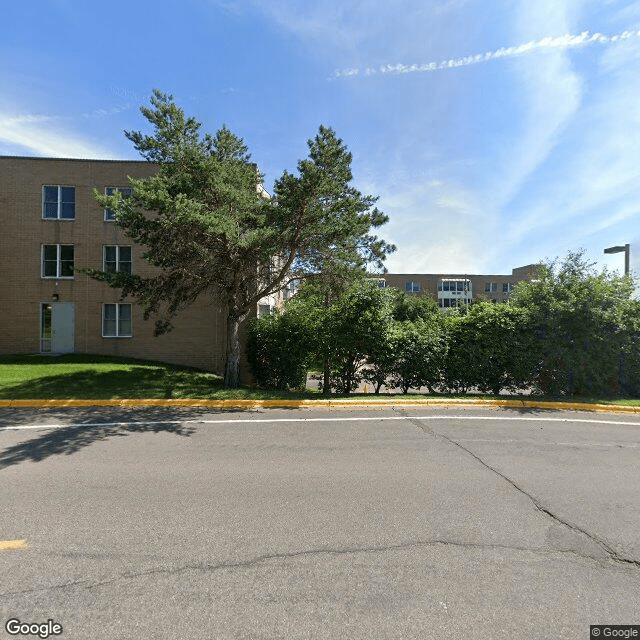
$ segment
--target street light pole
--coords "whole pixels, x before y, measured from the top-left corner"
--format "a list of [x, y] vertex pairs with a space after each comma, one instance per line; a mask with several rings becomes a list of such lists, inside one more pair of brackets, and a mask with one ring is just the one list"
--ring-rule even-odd
[[630, 274], [629, 273], [630, 249], [630, 244], [626, 244], [623, 246], [617, 246], [611, 247], [604, 249], [604, 254], [609, 254], [623, 252], [625, 253], [625, 276]]

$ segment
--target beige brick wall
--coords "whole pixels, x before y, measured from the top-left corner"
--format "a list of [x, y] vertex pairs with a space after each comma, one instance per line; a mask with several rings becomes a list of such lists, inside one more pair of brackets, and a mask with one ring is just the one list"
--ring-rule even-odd
[[[503, 284], [508, 283], [513, 285], [523, 280], [529, 280], [536, 276], [536, 265], [529, 265], [525, 267], [520, 267], [512, 270], [512, 274], [453, 274], [449, 273], [435, 274], [408, 274], [388, 273], [377, 277], [385, 280], [386, 286], [396, 287], [405, 290], [407, 282], [416, 282], [420, 284], [422, 290], [414, 295], [427, 295], [436, 301], [438, 300], [438, 284], [440, 280], [453, 280], [468, 279], [471, 283], [472, 294], [474, 300], [482, 299], [495, 300], [501, 302], [508, 300], [509, 292], [503, 292]], [[485, 292], [486, 283], [494, 283], [497, 291]]]
[[[141, 309], [133, 305], [132, 338], [102, 338], [102, 304], [119, 302], [119, 292], [82, 274], [77, 274], [71, 279], [44, 279], [41, 274], [41, 245], [70, 244], [74, 246], [75, 268], [102, 268], [102, 245], [134, 245], [113, 223], [104, 221], [103, 209], [94, 201], [93, 189], [128, 186], [128, 175], [139, 178], [153, 175], [155, 166], [146, 162], [0, 157], [0, 216], [2, 221], [0, 298], [3, 303], [0, 318], [0, 354], [38, 353], [40, 349], [40, 304], [51, 302], [56, 292], [60, 302], [75, 302], [75, 352], [142, 358], [198, 367], [222, 373], [225, 348], [225, 318], [214, 300], [203, 300], [178, 315], [173, 332], [157, 338], [153, 336], [153, 321], [144, 322]], [[75, 186], [75, 220], [42, 219], [42, 189], [44, 185]], [[143, 276], [151, 274], [151, 267], [143, 260], [141, 246], [132, 246], [133, 271]], [[243, 380], [250, 380], [246, 365], [242, 373]]]

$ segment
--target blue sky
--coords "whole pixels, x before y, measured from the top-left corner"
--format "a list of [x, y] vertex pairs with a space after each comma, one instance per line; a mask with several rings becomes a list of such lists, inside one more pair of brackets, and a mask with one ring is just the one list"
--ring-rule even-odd
[[380, 196], [378, 207], [391, 217], [382, 235], [399, 247], [386, 263], [391, 272], [510, 273], [511, 269], [583, 247], [599, 265], [622, 270], [623, 255], [603, 256], [604, 247], [632, 243], [632, 267], [640, 270], [640, 2], [612, 0], [409, 0], [403, 2], [320, 0], [250, 0], [112, 1], [108, 6], [76, 0], [37, 0], [6, 5], [0, 51], [0, 154], [125, 159], [138, 157], [122, 131], [146, 129], [138, 106], [147, 103], [153, 87], [174, 94], [178, 103], [212, 132], [224, 123], [245, 140], [265, 176], [268, 191], [284, 169], [293, 171], [321, 123], [333, 127], [353, 153], [354, 183], [361, 191]]

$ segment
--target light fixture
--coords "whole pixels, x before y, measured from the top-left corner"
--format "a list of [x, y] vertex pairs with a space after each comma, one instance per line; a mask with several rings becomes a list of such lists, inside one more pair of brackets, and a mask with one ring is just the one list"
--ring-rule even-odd
[[623, 246], [615, 246], [603, 249], [605, 254], [610, 254], [624, 252], [625, 254], [625, 275], [629, 275], [629, 266], [630, 248], [630, 244], [626, 244]]

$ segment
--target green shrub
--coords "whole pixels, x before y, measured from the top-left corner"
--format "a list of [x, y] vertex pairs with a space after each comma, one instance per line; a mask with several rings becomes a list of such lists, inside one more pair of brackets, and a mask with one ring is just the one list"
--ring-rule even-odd
[[308, 325], [296, 314], [277, 313], [259, 319], [255, 319], [250, 323], [247, 346], [247, 356], [253, 374], [259, 386], [266, 388], [281, 389], [296, 389], [305, 388], [310, 352], [311, 338]]

